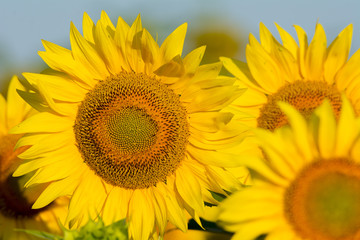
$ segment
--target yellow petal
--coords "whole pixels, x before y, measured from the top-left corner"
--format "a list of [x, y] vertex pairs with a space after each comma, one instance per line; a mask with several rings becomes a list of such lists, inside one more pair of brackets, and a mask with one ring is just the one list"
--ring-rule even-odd
[[82, 24], [84, 38], [88, 41], [92, 43], [94, 43], [94, 36], [95, 26], [93, 22], [89, 16], [86, 12], [84, 12], [83, 21], [83, 26]]
[[[85, 222], [89, 218], [95, 219], [99, 214], [106, 198], [106, 194], [104, 186], [101, 179], [91, 170], [83, 167], [79, 169], [84, 169], [84, 172], [80, 178], [85, 179], [81, 181], [78, 180], [74, 182], [79, 183], [72, 196], [70, 201], [69, 210], [66, 222], [70, 221], [72, 222], [72, 224], [81, 223], [81, 218], [85, 218]], [[71, 221], [73, 219], [78, 221]], [[94, 188], [97, 191], [93, 191]]]
[[307, 50], [305, 57], [305, 65], [307, 72], [306, 79], [318, 81], [322, 79], [324, 67], [324, 61], [326, 56], [326, 52], [327, 44], [325, 32], [323, 28], [320, 24], [317, 24], [314, 36]]
[[257, 41], [253, 35], [250, 35], [249, 38], [250, 44], [246, 48], [246, 56], [251, 73], [256, 80], [258, 84], [268, 92], [273, 93], [277, 91], [279, 87], [283, 86], [284, 82], [282, 77], [279, 72], [279, 68], [272, 58], [263, 48]]
[[196, 211], [199, 215], [203, 215], [204, 213], [204, 204], [202, 198], [202, 192], [201, 187], [198, 181], [194, 176], [190, 169], [185, 165], [182, 165], [177, 169], [176, 174], [176, 187], [179, 193], [186, 203]]
[[159, 183], [157, 187], [164, 199], [166, 203], [167, 213], [170, 222], [174, 224], [176, 226], [183, 231], [187, 231], [187, 219], [185, 215], [184, 210], [181, 208], [177, 199], [167, 188], [164, 183]]
[[55, 70], [66, 73], [74, 77], [80, 83], [84, 86], [91, 86], [92, 84], [96, 84], [97, 81], [94, 81], [94, 76], [86, 68], [82, 67], [80, 63], [75, 61], [71, 51], [55, 44], [42, 40], [46, 52], [38, 52], [41, 58], [46, 62], [48, 66]]
[[74, 122], [70, 119], [64, 117], [60, 117], [50, 113], [46, 112], [42, 112], [42, 113], [35, 114], [35, 115], [27, 119], [20, 124], [11, 129], [10, 133], [13, 134], [29, 133], [42, 132], [57, 132], [64, 131], [68, 129], [72, 129]]
[[261, 44], [267, 52], [271, 52], [272, 51], [273, 37], [271, 33], [261, 21], [260, 24], [260, 38]]
[[55, 102], [53, 98], [51, 96], [47, 86], [41, 81], [37, 83], [38, 91], [39, 89], [39, 94], [42, 98], [43, 100], [43, 104], [47, 105], [53, 111], [49, 111], [49, 112], [53, 112], [57, 114], [65, 116], [68, 115], [68, 112], [63, 111]]
[[163, 62], [167, 62], [174, 58], [174, 57], [178, 55], [181, 56], [183, 48], [184, 41], [187, 29], [187, 23], [184, 23], [177, 28], [165, 39], [160, 48], [160, 53], [163, 59]]
[[343, 30], [332, 43], [329, 48], [326, 60], [324, 66], [324, 76], [326, 81], [330, 84], [331, 84], [335, 81], [334, 77], [339, 69], [345, 64], [348, 59], [349, 54], [351, 45], [352, 34], [353, 30], [353, 25], [351, 24]]
[[143, 72], [144, 68], [144, 63], [141, 56], [141, 38], [143, 29], [142, 27], [141, 18], [139, 14], [127, 34], [126, 40], [125, 51], [125, 55], [131, 69], [136, 72]]
[[[238, 178], [242, 178], [243, 176], [243, 172], [249, 172], [244, 168], [246, 167], [239, 167], [236, 169], [243, 169], [244, 171], [237, 170], [236, 176], [231, 173], [223, 168], [224, 167], [217, 167], [209, 166], [205, 168], [207, 169], [207, 175], [211, 180], [211, 185], [212, 191], [220, 193], [225, 195], [229, 194], [225, 191], [231, 192], [235, 192], [241, 188], [241, 184]], [[214, 187], [213, 189], [213, 186], [217, 186], [220, 188], [218, 189]]]
[[85, 68], [90, 72], [94, 79], [104, 80], [108, 75], [109, 77], [109, 73], [103, 61], [92, 45], [80, 34], [73, 23], [71, 23], [70, 30], [70, 41], [73, 55], [75, 60], [80, 62], [83, 66]]
[[[51, 134], [43, 137], [42, 138], [37, 135], [26, 135], [19, 140], [15, 147], [24, 146], [24, 144], [32, 146], [24, 152], [18, 155], [18, 157], [23, 158], [34, 158], [34, 156], [59, 149], [68, 144], [74, 144], [75, 146], [75, 142], [74, 135], [72, 129], [71, 130], [55, 134]], [[30, 139], [34, 142], [29, 142]]]
[[41, 194], [36, 201], [32, 207], [35, 209], [38, 209], [46, 206], [59, 197], [71, 195], [74, 191], [76, 187], [76, 185], [72, 183], [79, 181], [78, 180], [78, 178], [82, 175], [78, 174], [72, 175], [72, 177], [70, 177], [50, 183], [47, 187]]
[[113, 37], [109, 31], [111, 31], [107, 28], [108, 26], [109, 25], [105, 25], [104, 21], [100, 20], [99, 20], [96, 25], [95, 30], [95, 43], [102, 55], [107, 64], [107, 66], [110, 72], [114, 75], [115, 75], [121, 72], [123, 68], [122, 65], [124, 65], [121, 54], [120, 50], [115, 43]]
[[298, 60], [299, 62], [301, 74], [303, 78], [307, 78], [307, 70], [305, 64], [305, 57], [308, 47], [308, 41], [307, 36], [304, 30], [299, 26], [296, 25], [294, 26], [298, 36], [299, 46]]
[[153, 187], [152, 190], [152, 198], [154, 199], [153, 204], [155, 214], [157, 225], [157, 226], [159, 229], [159, 234], [162, 236], [164, 234], [166, 225], [168, 221], [167, 216], [166, 201], [165, 203], [164, 197], [160, 194], [162, 193], [158, 192], [156, 187]]
[[21, 90], [25, 90], [23, 86], [20, 83], [16, 76], [13, 76], [11, 80], [8, 88], [7, 99], [7, 109], [6, 107], [7, 113], [7, 126], [9, 129], [18, 124], [25, 118], [30, 109], [30, 107], [18, 94], [17, 89]]
[[73, 166], [69, 169], [70, 168], [64, 168], [64, 164], [66, 164], [66, 161], [62, 162], [58, 161], [48, 165], [44, 168], [39, 168], [31, 179], [26, 183], [25, 187], [31, 186], [32, 185], [51, 182], [66, 178], [70, 176], [78, 173], [81, 168], [83, 163], [78, 161], [69, 162], [67, 163], [72, 165]]
[[[114, 40], [120, 50], [122, 59], [122, 60], [125, 64], [125, 54], [126, 38], [128, 33], [130, 29], [130, 26], [120, 17], [119, 16], [118, 20], [114, 37]], [[126, 66], [125, 70], [129, 70], [127, 65], [127, 68]]]
[[152, 201], [147, 191], [143, 189], [136, 189], [133, 193], [129, 206], [129, 228], [130, 238], [142, 240], [148, 240], [152, 234], [154, 230], [154, 218], [155, 218], [153, 210]]
[[206, 47], [204, 46], [197, 48], [196, 49], [192, 51], [184, 57], [183, 62], [185, 66], [185, 69], [186, 73], [190, 74], [194, 74], [199, 66], [204, 55]]
[[297, 235], [290, 225], [288, 226], [283, 226], [275, 229], [267, 235], [266, 240], [271, 240], [288, 239], [297, 240], [301, 240], [300, 236], [295, 236]]
[[194, 113], [190, 115], [190, 117], [189, 122], [191, 126], [201, 131], [210, 132], [214, 132], [218, 131], [224, 127], [227, 123], [229, 123], [233, 116], [233, 114], [229, 112], [206, 112], [202, 113]]
[[[149, 32], [145, 29], [144, 29], [142, 33], [141, 44], [142, 45], [141, 49], [141, 53], [143, 61], [145, 62], [147, 67], [152, 67], [153, 63], [154, 65], [156, 60], [157, 61], [159, 57], [160, 50], [158, 45], [153, 38]], [[152, 72], [152, 68], [148, 68], [146, 72], [150, 74]]]
[[100, 20], [104, 26], [108, 29], [109, 29], [109, 27], [112, 32], [113, 33], [115, 32], [115, 28], [107, 14], [103, 9], [101, 12], [101, 16]]
[[334, 116], [333, 110], [330, 104], [330, 102], [326, 99], [321, 106], [320, 106], [314, 111], [315, 115], [319, 118], [319, 123], [316, 129], [318, 129], [317, 136], [317, 140], [320, 153], [322, 157], [326, 159], [334, 156], [333, 152], [335, 147], [336, 137], [336, 120]]
[[192, 157], [196, 159], [198, 161], [206, 165], [211, 165], [221, 167], [237, 167], [241, 165], [242, 164], [237, 161], [236, 162], [236, 158], [233, 154], [229, 153], [219, 152], [221, 151], [205, 150], [199, 149], [191, 145], [190, 144], [187, 148], [187, 149]]
[[282, 217], [276, 216], [273, 217], [263, 218], [252, 221], [245, 222], [241, 224], [237, 230], [235, 235], [233, 236], [232, 240], [252, 240], [261, 235], [272, 231], [280, 226], [284, 225], [284, 221]]
[[184, 65], [180, 56], [178, 55], [176, 56], [168, 62], [164, 64], [153, 72], [159, 76], [171, 77], [176, 78], [173, 80], [178, 80], [177, 77], [181, 77], [185, 72], [185, 70]]
[[217, 62], [215, 63], [202, 65], [197, 68], [197, 71], [196, 71], [194, 76], [193, 77], [196, 82], [204, 80], [212, 79], [216, 79], [218, 76], [220, 72], [222, 67], [222, 63], [221, 62]]
[[335, 81], [337, 86], [341, 90], [348, 88], [360, 74], [360, 68], [358, 67], [360, 63], [360, 49], [358, 49], [338, 72], [335, 77]]
[[234, 86], [224, 86], [224, 87], [202, 90], [202, 93], [198, 93], [187, 108], [188, 113], [193, 113], [203, 111], [219, 110], [223, 108], [231, 103], [245, 91], [244, 89], [239, 89]]
[[281, 37], [283, 46], [290, 52], [295, 59], [297, 58], [298, 50], [299, 48], [296, 42], [291, 35], [282, 28], [277, 24], [275, 23], [276, 26]]
[[[221, 207], [220, 205], [221, 210], [219, 215], [219, 219], [225, 223], [236, 223], [254, 220], [268, 217], [274, 215], [282, 213], [282, 203], [283, 199], [274, 197], [275, 194], [270, 192], [271, 189], [258, 189], [254, 185], [252, 191], [247, 191], [248, 189], [241, 190], [235, 193], [228, 198], [223, 201]], [[248, 197], [249, 194], [253, 194], [258, 197]], [[238, 213], [240, 214], [233, 214]]]
[[286, 82], [290, 82], [290, 83], [298, 80], [301, 79], [298, 64], [296, 57], [292, 55], [290, 51], [289, 51], [283, 46], [273, 38], [271, 44], [271, 53], [272, 57], [276, 60], [279, 67], [283, 73], [282, 76]]
[[69, 162], [72, 166], [71, 161], [75, 161], [76, 163], [76, 157], [82, 157], [77, 153], [74, 154], [74, 150], [77, 151], [77, 149], [73, 146], [67, 146], [54, 151], [53, 151], [49, 153], [40, 154], [33, 156], [27, 160], [27, 159], [24, 160], [21, 165], [17, 168], [13, 174], [13, 176], [20, 176], [28, 173], [42, 167], [52, 164], [56, 162]]
[[341, 113], [338, 122], [336, 137], [335, 152], [336, 156], [345, 156], [348, 154], [349, 150], [352, 146], [358, 136], [358, 131], [359, 127], [357, 123], [354, 110], [350, 103], [348, 99], [343, 96], [342, 100], [342, 104]]
[[[102, 219], [104, 220], [105, 224], [110, 224], [116, 221], [118, 221], [124, 219], [128, 214], [128, 208], [130, 199], [133, 191], [132, 190], [122, 189], [118, 187], [113, 187], [110, 191], [104, 204], [104, 208], [102, 214]], [[113, 210], [116, 209], [115, 211]]]
[[269, 165], [273, 168], [272, 169], [284, 178], [290, 180], [292, 180], [296, 172], [297, 168], [294, 168], [294, 164], [292, 164], [292, 161], [289, 161], [289, 156], [285, 155], [284, 152], [285, 146], [284, 141], [281, 137], [280, 139], [278, 134], [272, 134], [268, 131], [256, 131], [256, 136], [260, 139], [262, 148], [265, 151], [268, 158]]
[[222, 62], [225, 68], [237, 78], [246, 85], [253, 89], [258, 90], [256, 91], [268, 93], [265, 89], [261, 88], [258, 84], [253, 78], [247, 64], [236, 60], [224, 57], [219, 57]]
[[284, 102], [279, 102], [278, 104], [281, 109], [287, 116], [290, 124], [293, 130], [295, 138], [295, 140], [298, 146], [301, 146], [301, 149], [304, 159], [308, 159], [306, 160], [312, 159], [313, 156], [312, 147], [309, 142], [308, 135], [308, 130], [306, 121], [303, 117], [294, 107], [289, 104], [283, 103]]
[[267, 97], [261, 90], [261, 92], [251, 88], [247, 88], [245, 92], [243, 94], [233, 101], [231, 105], [234, 105], [238, 107], [242, 107], [246, 108], [251, 107], [257, 107], [255, 106], [261, 107], [268, 101]]
[[83, 100], [87, 91], [76, 84], [70, 79], [63, 76], [51, 75], [31, 73], [23, 73], [23, 76], [27, 79], [29, 83], [36, 87], [40, 81], [47, 89], [52, 98], [57, 99], [63, 101], [75, 102], [79, 102]]

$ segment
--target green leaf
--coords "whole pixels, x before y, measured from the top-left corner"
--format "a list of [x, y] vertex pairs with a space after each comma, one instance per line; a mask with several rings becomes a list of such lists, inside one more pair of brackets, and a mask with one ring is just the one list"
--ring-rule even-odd
[[41, 231], [34, 230], [18, 229], [13, 229], [16, 231], [24, 232], [31, 235], [44, 239], [51, 240], [61, 240], [62, 238], [63, 237], [59, 236], [45, 232]]
[[75, 230], [69, 230], [60, 224], [60, 228], [62, 229], [63, 233], [63, 237], [40, 231], [34, 230], [17, 229], [17, 231], [21, 231], [43, 239], [52, 240], [85, 240], [83, 239], [90, 240], [128, 240], [128, 232], [127, 225], [125, 220], [121, 220], [112, 224], [106, 227], [104, 223], [99, 217], [98, 221], [89, 220], [84, 226], [79, 229]]
[[211, 191], [209, 190], [211, 194], [214, 199], [220, 202], [224, 200], [226, 197], [225, 195]]

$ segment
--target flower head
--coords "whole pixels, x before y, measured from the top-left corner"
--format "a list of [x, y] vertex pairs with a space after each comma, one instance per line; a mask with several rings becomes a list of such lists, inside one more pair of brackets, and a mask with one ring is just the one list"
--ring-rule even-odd
[[246, 51], [247, 64], [227, 58], [222, 58], [225, 68], [240, 80], [240, 84], [248, 87], [248, 91], [234, 102], [237, 110], [246, 113], [248, 117], [246, 123], [251, 127], [260, 127], [266, 129], [273, 130], [288, 123], [287, 119], [276, 103], [282, 101], [289, 103], [301, 112], [304, 116], [309, 117], [315, 108], [319, 106], [325, 98], [329, 99], [332, 106], [337, 116], [340, 112], [341, 100], [341, 93], [344, 92], [354, 107], [356, 112], [360, 112], [359, 90], [360, 78], [358, 66], [360, 62], [360, 51], [357, 52], [348, 60], [353, 29], [352, 25], [347, 26], [328, 47], [325, 32], [321, 25], [317, 24], [314, 36], [309, 45], [306, 33], [301, 27], [295, 26], [299, 44], [287, 32], [277, 25], [282, 42], [280, 44], [265, 26], [260, 24], [260, 43], [256, 40], [254, 36], [250, 35]]
[[343, 98], [341, 111], [337, 121], [329, 99], [316, 109], [307, 122], [304, 116], [292, 106], [286, 103], [281, 103], [280, 107], [288, 117], [291, 127], [285, 126], [272, 132], [262, 129], [256, 129], [256, 135], [266, 159], [257, 158], [249, 160], [246, 165], [254, 171], [253, 186], [235, 193], [222, 203], [218, 219], [220, 224], [227, 230], [235, 232], [234, 239], [253, 239], [262, 234], [267, 234], [266, 239], [322, 239], [327, 240], [344, 239], [358, 239], [360, 235], [360, 222], [358, 217], [360, 213], [360, 160], [359, 149], [360, 119], [355, 117], [353, 108], [347, 99]]
[[17, 141], [21, 136], [8, 133], [10, 128], [16, 125], [34, 113], [31, 109], [29, 105], [25, 103], [17, 93], [16, 89], [24, 90], [16, 76], [14, 76], [10, 82], [7, 95], [7, 100], [0, 94], [0, 239], [33, 239], [26, 234], [15, 229], [21, 229], [25, 230], [32, 229], [55, 232], [59, 232], [58, 218], [64, 216], [65, 210], [64, 204], [66, 200], [62, 199], [45, 208], [36, 209], [32, 209], [31, 206], [39, 195], [41, 190], [46, 186], [43, 185], [35, 186], [28, 188], [24, 188], [24, 183], [34, 175], [31, 173], [21, 177], [12, 177], [13, 172], [21, 162], [20, 156], [28, 146], [25, 145], [13, 151]]
[[[44, 207], [60, 196], [71, 195], [67, 223], [72, 227], [82, 226], [90, 218], [95, 219], [99, 214], [106, 224], [126, 218], [129, 228], [129, 237], [135, 239], [147, 239], [155, 234], [163, 235], [168, 220], [183, 231], [187, 228], [187, 212], [200, 223], [199, 218], [204, 212], [204, 201], [216, 203], [208, 190], [223, 193], [239, 188], [240, 180], [224, 168], [236, 165], [231, 154], [223, 151], [241, 140], [243, 130], [231, 121], [233, 114], [223, 110], [243, 92], [233, 85], [233, 78], [218, 78], [221, 63], [199, 66], [205, 47], [197, 48], [182, 59], [181, 55], [187, 24], [181, 25], [159, 46], [146, 29], [142, 27], [140, 17], [130, 26], [120, 17], [115, 28], [104, 11], [95, 25], [86, 13], [83, 17], [83, 37], [72, 23], [70, 35], [71, 51], [44, 40], [45, 52], [38, 53], [52, 70], [45, 74], [24, 73], [25, 78], [32, 87], [32, 92], [23, 98], [41, 112], [12, 129], [12, 133], [29, 133], [33, 145], [23, 156], [30, 164], [20, 166], [15, 173], [16, 177], [36, 169], [36, 174], [27, 184], [51, 182], [35, 203], [34, 208]], [[239, 169], [245, 176], [247, 172], [243, 168]]]

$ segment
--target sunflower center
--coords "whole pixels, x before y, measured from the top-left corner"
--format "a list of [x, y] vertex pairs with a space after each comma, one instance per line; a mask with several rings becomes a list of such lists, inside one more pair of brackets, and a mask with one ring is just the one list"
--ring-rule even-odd
[[17, 150], [13, 151], [15, 145], [18, 140], [21, 136], [19, 135], [6, 135], [1, 137], [0, 138], [0, 205], [0, 212], [3, 216], [11, 218], [31, 218], [43, 210], [41, 209], [32, 209], [31, 207], [33, 203], [23, 195], [22, 187], [19, 181], [21, 178], [16, 178], [11, 176], [11, 175], [18, 165], [20, 161], [16, 156], [26, 150], [26, 147], [18, 148]]
[[285, 211], [288, 219], [295, 229], [303, 238], [325, 240], [344, 240], [357, 239], [360, 235], [360, 204], [360, 165], [354, 163], [345, 159], [333, 159], [318, 161], [303, 170], [297, 177], [288, 189], [285, 198]]
[[287, 102], [296, 108], [305, 118], [309, 118], [314, 110], [321, 105], [325, 98], [329, 99], [335, 114], [338, 118], [341, 108], [341, 94], [336, 88], [322, 81], [296, 81], [296, 82], [286, 85], [281, 88], [273, 95], [269, 95], [267, 103], [260, 109], [260, 114], [257, 120], [258, 126], [259, 127], [273, 131], [278, 128], [289, 123], [285, 115], [278, 106], [276, 102], [280, 101]]
[[112, 145], [119, 149], [117, 151], [129, 154], [134, 154], [138, 152], [144, 151], [150, 148], [154, 143], [156, 139], [157, 127], [156, 123], [146, 112], [141, 109], [135, 108], [125, 108], [114, 112], [105, 122], [106, 130], [109, 134], [109, 140], [112, 141]]
[[129, 189], [147, 188], [161, 181], [165, 182], [167, 177], [175, 171], [185, 156], [185, 152], [189, 134], [186, 109], [181, 103], [178, 95], [157, 79], [144, 74], [123, 72], [104, 81], [100, 81], [87, 95], [79, 107], [74, 127], [74, 131], [79, 151], [87, 165], [99, 176], [109, 184]]

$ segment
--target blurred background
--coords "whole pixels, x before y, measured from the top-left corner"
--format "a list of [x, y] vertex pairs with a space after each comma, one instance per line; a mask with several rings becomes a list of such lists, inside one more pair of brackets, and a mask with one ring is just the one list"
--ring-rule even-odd
[[280, 38], [273, 22], [277, 23], [297, 39], [293, 25], [299, 25], [308, 33], [309, 41], [313, 37], [316, 22], [322, 23], [327, 35], [329, 45], [338, 33], [350, 23], [354, 23], [354, 30], [351, 53], [353, 54], [360, 46], [360, 0], [344, 0], [340, 1], [328, 0], [305, 0], [301, 1], [287, 0], [198, 0], [167, 1], [163, 0], [64, 0], [60, 1], [40, 0], [0, 0], [0, 89], [3, 93], [11, 76], [15, 74], [20, 76], [22, 72], [39, 72], [47, 67], [36, 52], [43, 50], [41, 38], [70, 49], [69, 32], [71, 20], [79, 30], [82, 31], [82, 23], [83, 13], [87, 12], [95, 23], [100, 17], [101, 10], [105, 10], [116, 26], [118, 16], [122, 16], [130, 26], [140, 12], [143, 24], [154, 37], [158, 36], [159, 43], [178, 26], [184, 22], [188, 22], [188, 32], [185, 44], [184, 55], [194, 48], [201, 45], [208, 45], [204, 63], [217, 61], [219, 55], [245, 60], [245, 50], [249, 33], [253, 33], [258, 39], [259, 33], [259, 23], [263, 22], [278, 39]]

